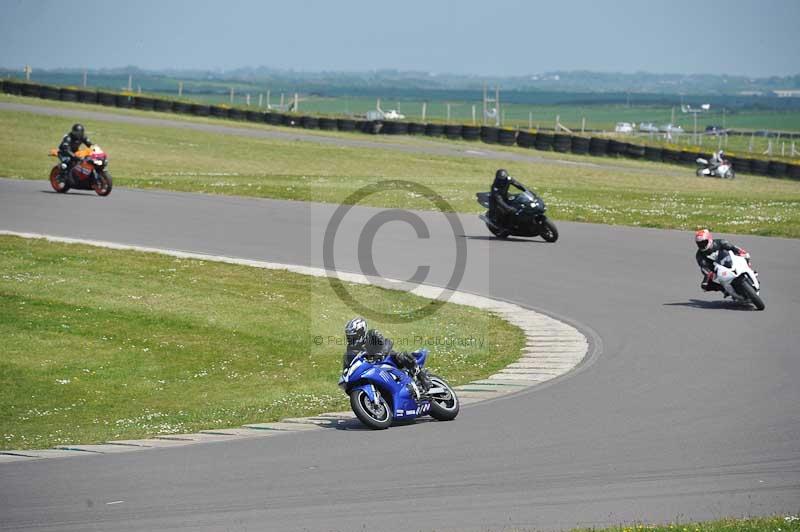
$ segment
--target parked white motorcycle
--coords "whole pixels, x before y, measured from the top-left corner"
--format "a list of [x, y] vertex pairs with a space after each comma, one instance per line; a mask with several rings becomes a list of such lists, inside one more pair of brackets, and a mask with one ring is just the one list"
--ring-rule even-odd
[[724, 291], [736, 301], [744, 303], [751, 303], [759, 310], [764, 310], [765, 304], [760, 295], [760, 285], [757, 274], [751, 267], [746, 258], [727, 251], [721, 251], [714, 265], [716, 277], [715, 281], [721, 285]]
[[720, 164], [716, 166], [710, 164], [708, 160], [704, 158], [697, 158], [696, 161], [698, 167], [695, 174], [698, 176], [717, 177], [725, 179], [731, 179], [735, 178], [735, 172], [730, 161], [725, 160]]

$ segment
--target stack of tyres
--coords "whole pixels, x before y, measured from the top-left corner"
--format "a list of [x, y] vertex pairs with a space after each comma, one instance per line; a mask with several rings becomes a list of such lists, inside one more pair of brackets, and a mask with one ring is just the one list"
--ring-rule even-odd
[[768, 175], [769, 167], [769, 162], [764, 160], [758, 159], [751, 159], [751, 170], [753, 174], [760, 175]]
[[284, 114], [283, 117], [282, 125], [286, 126], [295, 127], [300, 127], [301, 125], [299, 117], [295, 115], [291, 114]]
[[228, 112], [228, 108], [220, 105], [211, 105], [210, 108], [210, 115], [214, 117], [221, 118], [228, 118], [229, 114]]
[[732, 156], [728, 157], [728, 158], [731, 163], [734, 170], [737, 174], [748, 174], [752, 172], [751, 163], [750, 159]]
[[59, 98], [61, 101], [72, 102], [78, 102], [78, 93], [77, 89], [67, 88], [66, 87], [59, 90]]
[[173, 112], [180, 114], [187, 114], [191, 113], [191, 104], [181, 101], [175, 101], [173, 107]]
[[575, 154], [581, 155], [585, 155], [589, 153], [590, 139], [586, 137], [574, 136], [571, 139], [571, 152]]
[[273, 125], [280, 125], [282, 122], [282, 115], [278, 113], [270, 112], [266, 114], [265, 120], [268, 124]]
[[116, 95], [112, 93], [104, 92], [98, 92], [98, 103], [105, 106], [116, 106]]
[[529, 148], [533, 147], [533, 145], [535, 138], [535, 134], [528, 131], [519, 131], [517, 138], [517, 146], [524, 148]]
[[594, 156], [604, 156], [608, 154], [609, 144], [609, 140], [605, 138], [595, 137], [591, 137], [589, 143], [589, 153]]
[[236, 108], [230, 108], [228, 111], [228, 116], [230, 119], [237, 120], [242, 120], [246, 117], [245, 116], [244, 112], [240, 109]]
[[245, 113], [245, 117], [247, 121], [254, 122], [262, 123], [264, 120], [264, 113], [260, 111], [254, 110], [247, 110]]
[[355, 120], [351, 119], [337, 119], [337, 124], [339, 132], [340, 131], [352, 132], [356, 130], [356, 124]]
[[480, 138], [481, 129], [480, 126], [470, 125], [463, 125], [461, 131], [462, 139], [469, 141], [478, 141]]
[[615, 139], [609, 139], [608, 150], [608, 154], [614, 156], [619, 156], [624, 155], [627, 151], [627, 143], [622, 142]]
[[645, 153], [645, 147], [640, 145], [634, 144], [628, 144], [627, 149], [627, 154], [626, 152], [627, 157], [636, 159], [640, 159], [644, 157]]
[[460, 140], [462, 137], [462, 133], [463, 129], [461, 124], [447, 124], [444, 128], [444, 133], [447, 138], [451, 140]]
[[679, 164], [680, 162], [680, 156], [681, 152], [676, 150], [668, 149], [662, 149], [662, 159], [664, 163]]
[[144, 96], [137, 96], [139, 95], [133, 97], [134, 103], [134, 108], [141, 110], [150, 110], [150, 111], [154, 110], [154, 101], [152, 98]]
[[425, 134], [426, 136], [437, 137], [444, 135], [444, 125], [435, 123], [426, 123]]
[[489, 144], [497, 144], [498, 142], [499, 132], [498, 128], [490, 126], [482, 126], [480, 136], [482, 142]]
[[646, 146], [644, 148], [644, 158], [650, 161], [657, 162], [661, 162], [663, 154], [663, 149], [658, 147]]
[[210, 115], [210, 106], [206, 104], [191, 104], [191, 113], [196, 116], [201, 116], [205, 117]]
[[550, 133], [545, 133], [540, 131], [537, 134], [534, 145], [535, 149], [542, 151], [551, 151], [553, 147], [554, 139], [554, 134]]
[[768, 165], [768, 175], [775, 177], [785, 177], [787, 174], [787, 165], [785, 162], [775, 161], [770, 161]]
[[21, 95], [28, 97], [40, 97], [40, 92], [41, 86], [37, 84], [29, 83], [21, 83]]
[[47, 86], [41, 86], [40, 91], [40, 98], [45, 99], [55, 100], [59, 100], [60, 96], [59, 90], [57, 87]]
[[800, 180], [800, 164], [788, 164], [787, 167], [787, 176], [792, 179], [796, 180]]
[[154, 110], [161, 112], [173, 112], [174, 102], [170, 100], [165, 100], [160, 98], [158, 99], [154, 99]]
[[385, 134], [394, 135], [400, 135], [408, 133], [408, 127], [407, 123], [403, 122], [389, 121], [385, 121], [380, 131]]
[[3, 89], [5, 93], [18, 96], [22, 94], [21, 82], [14, 81], [10, 80], [6, 80], [3, 85]]
[[408, 134], [413, 135], [420, 135], [425, 133], [425, 124], [414, 122], [409, 122], [408, 125]]
[[561, 134], [554, 134], [553, 147], [554, 151], [561, 153], [566, 153], [570, 151], [572, 142], [570, 136]]
[[329, 131], [334, 131], [338, 129], [337, 122], [336, 118], [324, 117], [320, 117], [318, 120], [318, 125], [319, 129]]
[[679, 163], [685, 165], [696, 165], [696, 161], [700, 154], [691, 151], [685, 150], [681, 150], [679, 158]]

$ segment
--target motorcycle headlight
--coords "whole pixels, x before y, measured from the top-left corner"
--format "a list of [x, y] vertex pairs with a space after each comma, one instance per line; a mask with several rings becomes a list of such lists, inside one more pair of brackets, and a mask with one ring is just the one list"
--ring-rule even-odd
[[96, 160], [94, 161], [95, 165], [99, 166], [103, 166], [104, 162], [103, 160]]

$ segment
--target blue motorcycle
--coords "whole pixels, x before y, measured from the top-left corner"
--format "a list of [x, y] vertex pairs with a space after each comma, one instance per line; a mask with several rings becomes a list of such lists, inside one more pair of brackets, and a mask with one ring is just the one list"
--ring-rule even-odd
[[[391, 355], [376, 360], [368, 358], [365, 351], [353, 358], [344, 368], [338, 384], [349, 395], [352, 410], [361, 422], [372, 429], [386, 429], [395, 421], [412, 421], [420, 416], [427, 415], [441, 421], [452, 420], [459, 414], [459, 401], [453, 389], [439, 376], [428, 374], [432, 385], [427, 392], [422, 393], [413, 378], [395, 364]], [[421, 369], [424, 365], [428, 354], [427, 348], [412, 353]]]

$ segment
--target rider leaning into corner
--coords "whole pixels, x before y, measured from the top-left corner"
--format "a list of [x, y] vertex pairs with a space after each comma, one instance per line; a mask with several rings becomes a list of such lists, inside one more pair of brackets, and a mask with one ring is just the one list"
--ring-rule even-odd
[[497, 222], [502, 222], [504, 218], [512, 214], [518, 214], [518, 212], [509, 202], [509, 186], [512, 185], [522, 191], [525, 190], [523, 185], [510, 176], [505, 169], [498, 169], [491, 189], [489, 205], [489, 216], [492, 221]]
[[79, 150], [82, 144], [90, 147], [94, 144], [86, 137], [84, 125], [77, 123], [72, 126], [70, 131], [63, 137], [59, 145], [58, 152], [58, 157], [60, 161], [60, 179], [65, 181], [72, 167], [79, 159], [74, 152]]
[[408, 373], [417, 383], [423, 393], [427, 392], [432, 384], [426, 372], [419, 367], [414, 356], [406, 352], [396, 352], [392, 350], [393, 344], [392, 340], [384, 337], [378, 330], [368, 329], [366, 320], [361, 317], [355, 317], [348, 322], [345, 327], [345, 334], [347, 346], [343, 359], [343, 367], [347, 367], [355, 357], [366, 351], [368, 359], [381, 359], [389, 356], [398, 367]]
[[710, 166], [714, 169], [718, 168], [720, 165], [724, 164], [725, 159], [725, 155], [723, 149], [718, 151], [714, 152], [710, 161]]
[[714, 264], [718, 257], [720, 251], [730, 251], [747, 259], [749, 264], [750, 255], [745, 249], [736, 246], [723, 239], [714, 239], [710, 231], [706, 229], [702, 229], [695, 232], [695, 241], [698, 249], [696, 253], [696, 260], [700, 268], [703, 275], [703, 279], [701, 283], [701, 288], [705, 291], [720, 291], [724, 292], [721, 285], [714, 280], [715, 276]]

